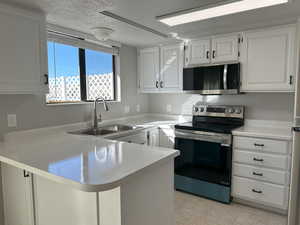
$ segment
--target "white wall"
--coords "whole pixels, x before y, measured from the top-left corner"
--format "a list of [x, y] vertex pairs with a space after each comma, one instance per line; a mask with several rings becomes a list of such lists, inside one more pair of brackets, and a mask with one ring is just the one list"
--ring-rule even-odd
[[[182, 114], [190, 115], [192, 111], [192, 107], [196, 102], [201, 101], [204, 103], [212, 104], [231, 105], [245, 105], [245, 115], [246, 119], [278, 120], [285, 121], [293, 121], [293, 116], [294, 94], [288, 93], [248, 93], [243, 95], [206, 96], [187, 94], [150, 94], [149, 105], [149, 111], [153, 113]], [[171, 105], [172, 109], [172, 112], [167, 112], [167, 105]]]

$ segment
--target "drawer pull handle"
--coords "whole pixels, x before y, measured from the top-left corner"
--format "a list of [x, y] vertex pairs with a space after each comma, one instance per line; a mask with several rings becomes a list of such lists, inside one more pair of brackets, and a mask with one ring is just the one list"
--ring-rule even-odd
[[263, 159], [259, 159], [255, 157], [253, 159], [254, 161], [263, 162], [265, 160]]
[[259, 173], [253, 172], [252, 174], [256, 176], [263, 176], [263, 173]]
[[30, 177], [30, 174], [25, 170], [23, 170], [23, 175], [26, 179], [26, 177]]
[[259, 147], [264, 147], [264, 144], [260, 144], [254, 143], [254, 146]]
[[260, 190], [252, 189], [252, 192], [260, 194], [264, 193]]

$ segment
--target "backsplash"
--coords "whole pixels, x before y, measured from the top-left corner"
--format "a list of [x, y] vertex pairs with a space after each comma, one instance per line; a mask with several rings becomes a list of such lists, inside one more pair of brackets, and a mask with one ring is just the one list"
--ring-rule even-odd
[[208, 104], [231, 105], [245, 105], [245, 119], [272, 120], [289, 121], [293, 121], [294, 100], [294, 94], [290, 93], [246, 93], [248, 94], [234, 95], [226, 95], [204, 96], [193, 94], [150, 94], [149, 105], [149, 109], [151, 113], [158, 113], [177, 114], [190, 115], [192, 112], [192, 107], [196, 102], [201, 101]]

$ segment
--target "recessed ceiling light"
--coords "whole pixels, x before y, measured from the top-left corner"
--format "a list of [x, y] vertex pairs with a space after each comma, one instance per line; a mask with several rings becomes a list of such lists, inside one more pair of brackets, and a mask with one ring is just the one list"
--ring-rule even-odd
[[239, 0], [241, 1], [236, 1], [221, 5], [213, 6], [209, 8], [201, 8], [178, 12], [173, 13], [157, 17], [157, 20], [170, 26], [174, 26], [187, 23], [203, 20], [216, 17], [232, 14], [255, 9], [260, 8], [286, 3], [290, 0]]

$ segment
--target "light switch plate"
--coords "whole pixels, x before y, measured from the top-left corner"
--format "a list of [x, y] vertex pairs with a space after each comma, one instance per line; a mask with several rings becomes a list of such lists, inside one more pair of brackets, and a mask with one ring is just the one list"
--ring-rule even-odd
[[140, 112], [140, 105], [138, 103], [136, 106], [136, 111], [139, 112]]
[[130, 111], [130, 106], [125, 106], [124, 108], [124, 112], [127, 113], [131, 112]]
[[12, 127], [16, 128], [17, 126], [17, 119], [16, 114], [8, 114], [7, 117], [8, 127]]
[[172, 105], [171, 104], [167, 104], [166, 106], [166, 110], [169, 114], [172, 110]]

